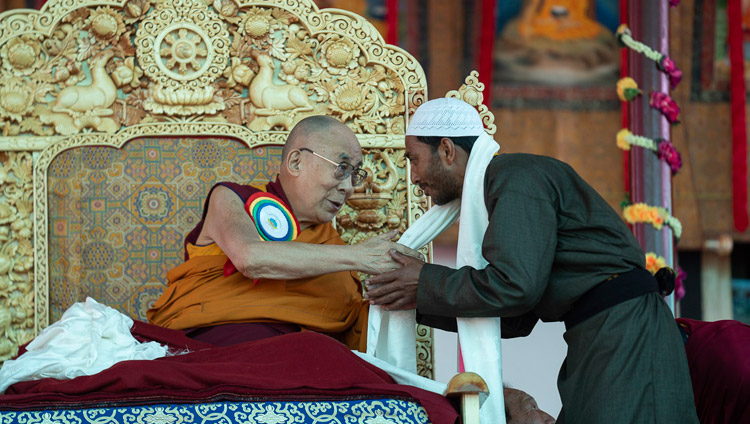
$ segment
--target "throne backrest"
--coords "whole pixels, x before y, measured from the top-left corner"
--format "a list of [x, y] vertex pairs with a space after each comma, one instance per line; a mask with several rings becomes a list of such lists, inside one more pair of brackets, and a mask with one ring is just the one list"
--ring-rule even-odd
[[[312, 1], [184, 0], [49, 0], [41, 11], [23, 10], [0, 14], [0, 116], [3, 132], [0, 149], [0, 361], [13, 355], [17, 347], [54, 320], [72, 303], [91, 296], [141, 320], [147, 306], [160, 292], [166, 270], [181, 259], [183, 235], [198, 221], [208, 187], [221, 180], [261, 184], [274, 177], [280, 161], [280, 149], [294, 124], [308, 115], [328, 114], [344, 122], [356, 133], [364, 151], [364, 164], [371, 176], [342, 210], [335, 222], [345, 241], [352, 243], [395, 227], [403, 230], [428, 207], [428, 200], [409, 181], [402, 136], [409, 116], [426, 98], [425, 75], [416, 60], [398, 47], [387, 45], [372, 24], [351, 13], [332, 9], [319, 10]], [[421, 374], [431, 376], [429, 331], [420, 331], [424, 339]]]

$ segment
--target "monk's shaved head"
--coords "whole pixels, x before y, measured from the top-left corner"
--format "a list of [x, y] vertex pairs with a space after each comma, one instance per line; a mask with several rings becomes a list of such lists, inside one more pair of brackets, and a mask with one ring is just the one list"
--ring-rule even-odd
[[279, 179], [301, 227], [330, 222], [354, 191], [351, 174], [344, 177], [335, 176], [340, 164], [344, 162], [355, 168], [362, 165], [362, 154], [359, 142], [354, 132], [348, 127], [333, 117], [327, 116], [312, 116], [299, 121], [292, 130], [282, 151], [282, 160]]
[[282, 152], [282, 162], [286, 161], [289, 152], [300, 147], [307, 147], [314, 150], [331, 138], [331, 137], [343, 134], [354, 136], [353, 132], [345, 125], [333, 117], [322, 115], [317, 115], [305, 118], [297, 123], [290, 133], [284, 146]]

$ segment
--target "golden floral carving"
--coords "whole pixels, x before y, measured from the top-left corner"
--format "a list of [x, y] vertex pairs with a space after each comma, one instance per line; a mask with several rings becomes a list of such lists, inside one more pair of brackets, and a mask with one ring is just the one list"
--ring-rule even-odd
[[112, 78], [118, 88], [129, 84], [132, 87], [140, 87], [140, 79], [144, 72], [135, 64], [135, 60], [132, 56], [119, 63], [112, 75]]
[[224, 75], [227, 79], [226, 85], [229, 87], [233, 87], [237, 85], [248, 86], [255, 76], [255, 72], [247, 64], [242, 62], [239, 58], [233, 57], [232, 59], [231, 66], [225, 70]]
[[28, 75], [40, 67], [44, 60], [41, 54], [41, 45], [36, 36], [26, 34], [16, 37], [12, 39], [0, 49], [0, 57], [2, 57], [3, 67], [17, 75]]
[[239, 8], [236, 3], [232, 0], [214, 0], [213, 5], [214, 9], [225, 19], [233, 23], [237, 22], [237, 17], [239, 10]]
[[470, 75], [466, 77], [465, 82], [458, 90], [449, 91], [446, 95], [446, 97], [456, 98], [464, 101], [476, 107], [489, 135], [494, 135], [497, 128], [494, 122], [494, 115], [483, 102], [483, 96], [484, 84], [478, 81], [478, 71], [471, 71]]
[[110, 44], [119, 38], [125, 32], [125, 25], [123, 21], [123, 16], [109, 7], [104, 6], [93, 10], [86, 21], [85, 27], [96, 40], [104, 44]]
[[[0, 22], [0, 141], [3, 196], [0, 206], [0, 221], [25, 214], [26, 218], [0, 223], [0, 318], [0, 329], [10, 319], [10, 332], [0, 333], [0, 341], [9, 335], [13, 347], [49, 323], [47, 267], [47, 201], [46, 172], [52, 158], [67, 148], [86, 145], [120, 146], [134, 137], [153, 135], [199, 134], [235, 137], [249, 145], [282, 144], [290, 127], [310, 114], [329, 114], [342, 120], [356, 132], [363, 147], [369, 149], [372, 178], [362, 193], [359, 210], [347, 205], [353, 227], [370, 235], [391, 228], [403, 229], [428, 207], [425, 196], [410, 187], [402, 149], [405, 118], [426, 100], [426, 76], [415, 59], [397, 47], [385, 45], [375, 28], [361, 17], [334, 10], [318, 10], [312, 0], [122, 0], [105, 4], [91, 0], [49, 0], [43, 10], [6, 14]], [[31, 151], [36, 152], [34, 180], [31, 175]], [[26, 166], [26, 170], [9, 171], [9, 163]], [[84, 94], [98, 89], [103, 94], [96, 97]], [[367, 202], [382, 206], [374, 209], [365, 207]], [[379, 152], [388, 148], [387, 161]], [[32, 234], [37, 234], [37, 244], [31, 241]], [[23, 184], [15, 177], [24, 174]], [[260, 75], [264, 67], [269, 78]]]
[[409, 206], [406, 201], [406, 187], [404, 167], [399, 169], [398, 164], [405, 165], [404, 150], [384, 149], [386, 150], [364, 150], [363, 168], [368, 171], [368, 176], [364, 183], [355, 188], [355, 192], [337, 217], [337, 223], [341, 228], [342, 238], [349, 243], [355, 243], [370, 237], [375, 233], [381, 233], [391, 229], [399, 229], [402, 233], [406, 227], [406, 210]]
[[[86, 130], [109, 132], [128, 125], [173, 119], [198, 120], [224, 120], [257, 130], [286, 129], [310, 114], [329, 113], [343, 120], [358, 134], [404, 134], [406, 107], [420, 104], [426, 86], [423, 73], [415, 60], [396, 48], [384, 45], [375, 28], [361, 18], [332, 10], [318, 10], [311, 0], [292, 2], [284, 0], [126, 0], [119, 4], [98, 5], [92, 1], [49, 0], [43, 12], [30, 11], [6, 17], [0, 24], [0, 78], [18, 77], [24, 80], [21, 90], [17, 80], [12, 91], [6, 90], [6, 114], [2, 123], [3, 135], [71, 135]], [[97, 57], [109, 49], [114, 55], [104, 67], [119, 95], [115, 103], [88, 111], [54, 111], [49, 103], [68, 87], [99, 87], [91, 82]], [[256, 81], [255, 100], [245, 89]], [[33, 92], [34, 104], [27, 109], [28, 91]], [[357, 84], [363, 85], [360, 94], [351, 89]]]
[[123, 8], [124, 16], [124, 22], [131, 23], [143, 17], [148, 10], [151, 6], [151, 0], [127, 0]]
[[0, 361], [10, 358], [17, 353], [17, 346], [30, 340], [33, 335], [33, 287], [32, 283], [33, 247], [31, 240], [32, 234], [32, 156], [28, 153], [0, 153], [0, 209]]
[[139, 26], [136, 37], [137, 54], [145, 75], [157, 83], [151, 87], [151, 96], [143, 104], [144, 109], [158, 114], [193, 115], [212, 114], [224, 109], [225, 104], [214, 96], [217, 88], [212, 84], [221, 75], [228, 64], [229, 42], [229, 31], [217, 13], [207, 7], [205, 2], [198, 0], [164, 0], [157, 3], [154, 11], [150, 12]]
[[266, 37], [270, 35], [272, 30], [278, 29], [278, 26], [271, 15], [272, 10], [255, 7], [251, 7], [246, 13], [239, 26], [239, 33], [252, 39], [260, 41], [261, 40], [265, 41]]
[[26, 85], [24, 80], [18, 77], [7, 77], [0, 80], [0, 117], [20, 123], [22, 119], [30, 113], [33, 109], [34, 97], [32, 90]]
[[358, 60], [360, 56], [360, 49], [352, 40], [336, 35], [331, 35], [322, 45], [320, 63], [331, 75], [344, 74], [358, 66]]

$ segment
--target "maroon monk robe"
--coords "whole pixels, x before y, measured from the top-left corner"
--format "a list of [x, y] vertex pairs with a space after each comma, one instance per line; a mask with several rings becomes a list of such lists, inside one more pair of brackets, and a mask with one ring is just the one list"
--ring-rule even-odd
[[688, 337], [685, 347], [691, 376], [697, 413], [701, 424], [729, 424], [750, 423], [750, 326], [737, 321], [727, 320], [708, 322], [680, 318], [676, 321], [685, 331]]

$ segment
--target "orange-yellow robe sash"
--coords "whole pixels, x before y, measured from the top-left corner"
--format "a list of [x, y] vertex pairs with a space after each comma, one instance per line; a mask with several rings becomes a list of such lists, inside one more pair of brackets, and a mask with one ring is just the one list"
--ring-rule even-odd
[[[184, 329], [242, 322], [280, 322], [296, 324], [305, 329], [332, 335], [353, 349], [365, 350], [368, 304], [362, 299], [360, 282], [355, 272], [338, 272], [315, 277], [290, 280], [261, 279], [255, 282], [238, 272], [224, 278], [223, 271], [227, 256], [219, 249], [215, 249], [217, 254], [205, 256], [192, 256], [185, 262], [167, 273], [168, 285], [164, 293], [146, 313], [150, 323], [173, 329]], [[307, 228], [292, 242], [299, 242], [328, 245], [341, 245], [345, 244], [331, 224], [327, 223]]]

